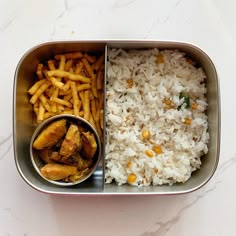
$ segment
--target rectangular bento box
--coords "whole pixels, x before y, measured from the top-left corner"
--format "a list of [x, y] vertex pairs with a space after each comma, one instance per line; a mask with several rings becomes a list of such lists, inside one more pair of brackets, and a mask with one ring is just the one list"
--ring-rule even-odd
[[[35, 189], [42, 192], [51, 194], [72, 195], [89, 195], [93, 194], [106, 195], [139, 195], [143, 194], [148, 195], [160, 195], [181, 194], [191, 192], [201, 187], [210, 180], [214, 173], [218, 164], [220, 148], [220, 96], [218, 79], [216, 70], [214, 64], [207, 54], [197, 47], [188, 43], [163, 41], [110, 41], [68, 41], [50, 42], [39, 45], [31, 49], [23, 55], [16, 69], [14, 82], [13, 107], [13, 127], [14, 153], [16, 166], [19, 173], [26, 183]], [[210, 137], [208, 145], [208, 152], [202, 160], [202, 164], [200, 169], [192, 173], [191, 177], [187, 182], [172, 185], [150, 186], [135, 187], [126, 184], [119, 187], [116, 183], [106, 184], [104, 175], [105, 169], [105, 159], [104, 152], [97, 169], [89, 179], [78, 185], [63, 187], [52, 184], [42, 179], [34, 169], [30, 159], [30, 155], [29, 148], [31, 137], [36, 127], [33, 117], [32, 105], [29, 103], [28, 90], [32, 85], [35, 77], [35, 73], [38, 63], [50, 59], [52, 55], [77, 51], [88, 52], [96, 52], [105, 53], [105, 71], [104, 86], [106, 86], [106, 78], [107, 52], [109, 48], [136, 49], [149, 49], [153, 48], [164, 49], [176, 49], [185, 53], [200, 65], [203, 69], [207, 77], [206, 85], [207, 89], [207, 97], [208, 107], [207, 111], [209, 132]], [[105, 107], [106, 102], [104, 97]], [[106, 116], [106, 111], [103, 115]]]

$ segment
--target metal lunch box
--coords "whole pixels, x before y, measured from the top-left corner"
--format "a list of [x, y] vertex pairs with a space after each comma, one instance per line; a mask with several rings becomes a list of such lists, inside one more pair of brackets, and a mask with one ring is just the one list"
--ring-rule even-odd
[[[197, 47], [188, 43], [180, 42], [158, 41], [126, 41], [96, 40], [94, 41], [66, 41], [50, 42], [39, 45], [31, 49], [25, 53], [19, 62], [15, 72], [13, 98], [13, 128], [14, 156], [17, 169], [24, 181], [33, 188], [41, 192], [52, 194], [69, 195], [167, 195], [188, 193], [198, 189], [208, 182], [213, 175], [218, 165], [220, 149], [220, 94], [217, 73], [214, 64], [207, 54]], [[126, 185], [119, 186], [116, 184], [105, 184], [104, 179], [105, 166], [103, 153], [101, 160], [96, 170], [92, 176], [84, 182], [78, 185], [64, 187], [51, 184], [43, 179], [35, 170], [30, 160], [30, 154], [29, 149], [31, 137], [37, 126], [33, 121], [32, 106], [29, 102], [28, 90], [34, 81], [37, 64], [50, 58], [55, 54], [78, 51], [89, 52], [105, 52], [105, 72], [104, 87], [106, 84], [106, 61], [108, 48], [141, 49], [156, 48], [163, 49], [177, 49], [185, 53], [198, 62], [203, 69], [207, 77], [206, 85], [207, 87], [207, 95], [208, 107], [207, 112], [210, 138], [208, 146], [209, 150], [207, 155], [202, 160], [202, 164], [200, 169], [192, 173], [192, 177], [184, 183], [178, 184], [157, 186], [137, 187]]]

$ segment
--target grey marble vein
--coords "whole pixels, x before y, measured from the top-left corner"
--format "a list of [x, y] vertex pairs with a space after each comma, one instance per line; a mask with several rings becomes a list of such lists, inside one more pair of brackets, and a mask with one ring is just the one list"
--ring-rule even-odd
[[178, 0], [175, 5], [176, 8], [178, 5], [180, 5], [180, 4], [182, 0]]
[[7, 137], [1, 140], [0, 141], [0, 149], [2, 145], [3, 145], [11, 139], [12, 139], [12, 134], [9, 134]]
[[0, 160], [2, 160], [11, 149], [12, 145], [12, 142], [9, 143], [11, 144], [6, 144], [12, 139], [12, 134], [9, 135], [5, 138], [1, 140], [0, 141], [0, 149], [2, 150], [4, 145], [4, 147], [7, 145], [7, 147], [4, 152], [0, 155]]
[[223, 162], [221, 163], [223, 164], [220, 164], [215, 174], [215, 177], [218, 177], [219, 176], [228, 169], [232, 166], [236, 164], [236, 153], [234, 156]]
[[149, 28], [144, 37], [145, 39], [149, 37], [149, 35], [157, 24], [165, 24], [169, 22], [171, 18], [171, 16], [173, 13], [183, 0], [178, 0], [173, 6], [170, 10], [168, 14], [162, 19], [158, 16], [157, 16], [151, 24], [150, 28]]
[[8, 154], [12, 147], [12, 143], [9, 145], [8, 146], [5, 152], [4, 153], [0, 155], [0, 160], [1, 160]]
[[235, 155], [224, 162], [220, 165], [214, 177], [216, 179], [214, 183], [210, 185], [205, 187], [205, 189], [196, 195], [194, 196], [193, 200], [185, 205], [177, 211], [175, 215], [174, 215], [166, 221], [156, 221], [152, 228], [157, 228], [156, 230], [148, 231], [144, 232], [138, 236], [153, 236], [155, 235], [162, 236], [166, 235], [171, 228], [180, 221], [181, 218], [183, 213], [194, 205], [198, 202], [203, 198], [207, 196], [207, 194], [214, 191], [221, 182], [219, 177], [220, 177], [222, 173], [223, 173], [232, 167], [236, 164], [236, 153]]
[[157, 221], [155, 224], [155, 225], [157, 228], [157, 230], [150, 232], [145, 232], [140, 235], [141, 236], [155, 236], [153, 235], [164, 236], [171, 228], [171, 227], [179, 221], [182, 215], [186, 210], [190, 208], [201, 199], [205, 197], [207, 193], [214, 191], [219, 183], [221, 183], [221, 181], [218, 181], [210, 188], [204, 191], [200, 194], [195, 197], [192, 201], [181, 208], [179, 210], [173, 217], [166, 221], [165, 222], [161, 221]]
[[52, 31], [50, 35], [50, 39], [51, 41], [54, 37], [56, 32], [57, 23], [59, 19], [63, 18], [63, 17], [66, 13], [67, 12], [70, 10], [69, 4], [68, 0], [64, 0], [63, 2], [64, 6], [63, 10], [59, 13], [55, 19], [55, 22], [54, 22]]
[[156, 25], [157, 24], [160, 22], [160, 19], [158, 15], [152, 22], [150, 27], [149, 28], [144, 37], [144, 39], [147, 39], [149, 35], [152, 31], [153, 29]]
[[119, 0], [115, 1], [112, 7], [112, 9], [123, 8], [128, 6], [136, 2], [138, 0]]
[[15, 16], [13, 16], [9, 18], [4, 22], [0, 25], [0, 31], [3, 32], [9, 28], [13, 23], [15, 20]]

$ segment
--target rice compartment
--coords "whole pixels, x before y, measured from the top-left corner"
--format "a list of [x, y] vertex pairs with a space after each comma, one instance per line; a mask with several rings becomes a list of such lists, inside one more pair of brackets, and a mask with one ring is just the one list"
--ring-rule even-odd
[[192, 172], [201, 167], [201, 159], [208, 151], [209, 134], [207, 116], [205, 112], [207, 108], [206, 91], [206, 76], [202, 68], [180, 51], [176, 50], [161, 50], [155, 49], [138, 50], [109, 49], [107, 67], [107, 90], [106, 94], [107, 104], [107, 121], [106, 125], [107, 137], [105, 148], [105, 174], [106, 184], [115, 181], [118, 185], [127, 184], [137, 186], [160, 185], [166, 184], [183, 183], [191, 177]]

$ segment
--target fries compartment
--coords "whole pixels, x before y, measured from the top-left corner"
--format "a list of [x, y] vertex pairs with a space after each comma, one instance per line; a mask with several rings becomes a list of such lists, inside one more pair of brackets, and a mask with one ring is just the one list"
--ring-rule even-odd
[[[98, 68], [102, 63], [104, 66], [104, 55], [97, 64], [98, 58], [105, 53], [105, 42], [88, 41], [80, 42], [52, 42], [39, 45], [26, 52], [21, 59], [18, 65], [15, 73], [14, 90], [13, 120], [14, 132], [14, 144], [15, 160], [18, 171], [24, 180], [33, 188], [45, 193], [62, 194], [73, 194], [94, 193], [103, 191], [104, 176], [103, 167], [103, 156], [93, 175], [84, 182], [77, 185], [65, 187], [54, 185], [43, 179], [35, 170], [30, 160], [30, 155], [29, 150], [30, 140], [35, 129], [42, 121], [50, 116], [43, 116], [40, 108], [44, 109], [43, 114], [45, 115], [48, 110], [52, 108], [52, 104], [58, 104], [57, 109], [61, 106], [72, 108], [72, 112], [79, 113], [78, 106], [79, 104], [78, 95], [75, 91], [88, 91], [88, 77], [91, 77], [91, 64]], [[64, 99], [65, 95], [50, 98], [45, 92], [48, 86], [43, 80], [47, 74], [50, 78], [50, 83], [56, 88], [60, 88], [60, 86], [67, 86], [65, 82], [69, 81], [69, 88], [75, 90], [73, 95], [71, 91], [71, 99], [75, 99], [70, 103]], [[78, 73], [74, 77], [74, 73], [70, 73], [69, 69], [65, 70], [65, 66], [72, 63], [67, 63], [70, 59], [75, 61], [79, 57], [86, 67], [86, 74], [82, 75]], [[90, 110], [90, 104], [85, 100], [87, 110], [82, 112], [87, 114], [87, 120], [89, 120]], [[94, 95], [88, 92], [84, 92], [84, 98], [87, 99]], [[74, 64], [74, 70], [82, 70], [79, 67]], [[41, 107], [33, 105], [40, 100]], [[104, 89], [103, 81], [99, 88]], [[102, 129], [99, 136], [104, 137]], [[78, 105], [73, 110], [73, 104]], [[59, 77], [64, 78], [60, 80], [55, 79]], [[61, 60], [61, 54], [65, 55]], [[83, 81], [79, 85], [77, 81]], [[51, 107], [47, 109], [47, 105], [51, 105]], [[62, 80], [70, 76], [69, 79]], [[37, 81], [40, 85], [35, 85]], [[104, 76], [103, 73], [98, 76]], [[65, 89], [60, 91], [69, 91]], [[97, 89], [94, 93], [98, 93]], [[44, 69], [48, 70], [45, 73]]]

